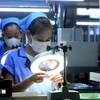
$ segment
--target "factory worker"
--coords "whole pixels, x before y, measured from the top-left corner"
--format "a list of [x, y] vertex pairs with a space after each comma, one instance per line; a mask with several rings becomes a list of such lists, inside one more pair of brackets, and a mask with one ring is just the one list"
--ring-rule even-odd
[[[36, 13], [32, 13], [25, 18], [20, 21], [22, 22], [20, 23], [25, 24], [25, 29], [27, 37], [29, 41], [29, 42], [25, 48], [23, 47], [20, 48], [16, 50], [9, 53], [7, 57], [3, 68], [2, 73], [4, 77], [9, 79], [12, 80], [12, 88], [13, 92], [23, 92], [21, 91], [30, 92], [38, 92], [39, 95], [47, 95], [48, 91], [57, 89], [56, 88], [56, 85], [60, 82], [62, 82], [62, 78], [59, 74], [51, 80], [47, 77], [45, 73], [37, 72], [39, 73], [33, 73], [30, 68], [31, 64], [31, 63], [36, 55], [46, 50], [46, 46], [49, 44], [52, 34], [52, 27], [50, 22], [48, 18], [44, 13], [39, 13], [40, 12]], [[38, 66], [33, 66], [36, 67]]]
[[12, 49], [12, 47], [18, 47], [21, 41], [22, 35], [21, 30], [20, 32], [21, 29], [19, 25], [19, 19], [15, 17], [10, 17], [8, 18], [2, 19], [1, 22], [2, 36], [2, 37], [4, 41], [4, 43], [2, 43], [1, 47], [0, 45], [0, 61], [1, 59], [3, 54], [7, 51]]

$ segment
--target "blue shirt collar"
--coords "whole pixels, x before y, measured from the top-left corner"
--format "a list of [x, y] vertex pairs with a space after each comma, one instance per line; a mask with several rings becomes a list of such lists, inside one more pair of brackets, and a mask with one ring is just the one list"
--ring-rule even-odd
[[31, 63], [31, 61], [27, 58], [25, 50], [25, 47], [23, 46], [21, 46], [19, 50], [18, 48], [18, 55], [19, 57], [23, 57], [25, 65], [26, 66], [30, 69]]
[[27, 58], [26, 55], [25, 51], [23, 46], [21, 46], [19, 50], [18, 48], [18, 56], [25, 58]]

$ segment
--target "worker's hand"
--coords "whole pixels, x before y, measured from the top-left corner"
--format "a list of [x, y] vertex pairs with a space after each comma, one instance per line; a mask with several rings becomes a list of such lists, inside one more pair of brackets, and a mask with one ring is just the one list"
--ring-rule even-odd
[[31, 76], [33, 81], [34, 82], [39, 83], [43, 82], [43, 80], [46, 75], [43, 73], [35, 73], [35, 74]]
[[50, 77], [50, 78], [55, 84], [57, 88], [58, 90], [59, 88], [58, 84], [60, 83], [61, 85], [63, 82], [63, 78], [60, 74], [56, 74], [56, 75]]

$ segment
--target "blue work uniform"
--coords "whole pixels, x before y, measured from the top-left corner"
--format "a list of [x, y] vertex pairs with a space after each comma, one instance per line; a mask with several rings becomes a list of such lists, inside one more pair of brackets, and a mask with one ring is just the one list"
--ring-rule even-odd
[[3, 67], [1, 63], [0, 66], [0, 71], [1, 71]]
[[4, 42], [0, 43], [0, 62], [3, 55], [5, 52], [5, 48], [4, 47], [5, 43]]
[[[4, 42], [2, 41], [0, 41], [0, 62], [1, 60], [1, 59], [4, 53], [5, 53]], [[2, 70], [2, 66], [3, 67], [1, 63], [0, 65], [0, 70]]]
[[[29, 59], [27, 58], [26, 53], [23, 46], [18, 49], [13, 51], [8, 54], [4, 65], [4, 69], [8, 70], [14, 77], [15, 79], [15, 84], [16, 84], [23, 81], [24, 80], [33, 74], [31, 70], [30, 71], [30, 67], [31, 63]], [[25, 92], [38, 92], [39, 95], [47, 95], [48, 91], [53, 90], [55, 89], [55, 85], [54, 82], [50, 81], [49, 78], [44, 78], [44, 81], [41, 83], [35, 83], [25, 90]]]

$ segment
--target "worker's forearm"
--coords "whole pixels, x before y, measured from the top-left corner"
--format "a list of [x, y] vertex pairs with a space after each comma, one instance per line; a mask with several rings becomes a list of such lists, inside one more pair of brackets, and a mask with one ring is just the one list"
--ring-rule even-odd
[[14, 84], [12, 87], [12, 91], [15, 92], [23, 92], [24, 91], [34, 83], [34, 80], [33, 82], [32, 77], [30, 77], [21, 82], [17, 84]]

